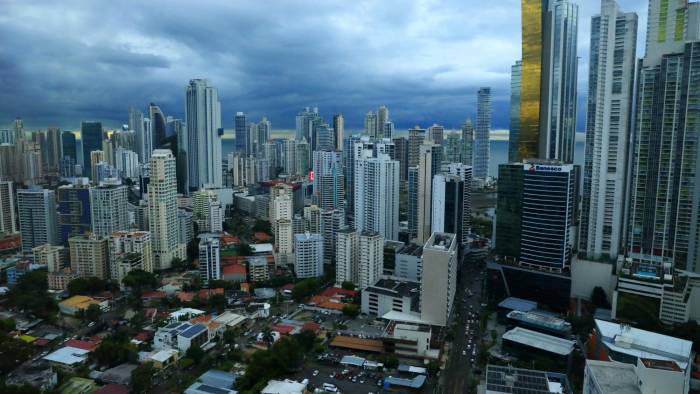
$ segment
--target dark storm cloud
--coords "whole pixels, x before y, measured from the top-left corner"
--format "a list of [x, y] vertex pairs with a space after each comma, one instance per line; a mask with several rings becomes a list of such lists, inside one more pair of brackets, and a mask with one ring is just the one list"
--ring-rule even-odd
[[[235, 111], [247, 111], [254, 120], [266, 114], [277, 128], [293, 128], [295, 114], [302, 106], [319, 106], [328, 119], [335, 112], [343, 112], [349, 127], [360, 127], [364, 113], [386, 103], [398, 128], [438, 123], [457, 128], [465, 118], [474, 116], [476, 92], [481, 85], [493, 87], [494, 128], [508, 128], [510, 66], [520, 55], [520, 1], [514, 0], [487, 2], [472, 0], [430, 1], [242, 1], [73, 1], [53, 2], [17, 0], [4, 3], [0, 19], [0, 128], [16, 116], [22, 116], [27, 124], [36, 128], [54, 125], [75, 129], [81, 120], [100, 119], [113, 128], [125, 122], [128, 106], [144, 107], [150, 102], [158, 103], [167, 115], [183, 117], [185, 86], [190, 78], [208, 78], [219, 89], [224, 126], [230, 129]], [[581, 1], [579, 45], [580, 65], [579, 96], [585, 95], [590, 17], [599, 9], [599, 1]], [[644, 27], [646, 5], [634, 0], [624, 0], [621, 8], [637, 11]]]

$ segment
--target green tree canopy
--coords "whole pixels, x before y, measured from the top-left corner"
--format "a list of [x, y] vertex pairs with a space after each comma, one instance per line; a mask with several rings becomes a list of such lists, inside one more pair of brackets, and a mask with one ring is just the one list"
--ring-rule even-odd
[[356, 285], [352, 282], [348, 281], [344, 281], [341, 285], [342, 288], [346, 290], [353, 290], [353, 292], [356, 288]]
[[140, 365], [135, 369], [133, 370], [131, 375], [132, 379], [132, 388], [133, 392], [138, 393], [150, 393], [153, 387], [153, 383], [152, 378], [155, 372], [154, 367], [152, 362], [147, 362]]
[[292, 296], [294, 300], [298, 302], [312, 295], [317, 291], [319, 286], [317, 280], [314, 278], [308, 278], [300, 281], [295, 284], [292, 292]]

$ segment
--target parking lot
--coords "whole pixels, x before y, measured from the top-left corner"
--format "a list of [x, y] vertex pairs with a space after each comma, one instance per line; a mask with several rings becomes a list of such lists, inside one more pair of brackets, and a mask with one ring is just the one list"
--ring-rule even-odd
[[312, 360], [303, 371], [293, 377], [298, 380], [308, 379], [310, 383], [310, 391], [316, 388], [322, 388], [324, 383], [334, 384], [341, 393], [376, 393], [383, 392], [382, 387], [382, 383], [385, 373], [357, 370], [350, 370], [339, 365], [334, 366]]

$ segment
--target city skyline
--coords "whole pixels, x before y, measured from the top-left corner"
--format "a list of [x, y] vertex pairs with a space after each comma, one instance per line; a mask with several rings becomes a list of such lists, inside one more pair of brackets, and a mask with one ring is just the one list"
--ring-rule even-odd
[[[467, 117], [476, 118], [476, 92], [481, 85], [493, 87], [493, 129], [508, 129], [510, 66], [520, 55], [520, 2], [508, 1], [492, 5], [463, 2], [418, 3], [412, 7], [395, 7], [391, 4], [354, 3], [350, 5], [330, 2], [308, 14], [304, 4], [249, 5], [208, 5], [206, 15], [198, 10], [154, 4], [118, 8], [96, 29], [89, 22], [105, 10], [77, 3], [56, 11], [44, 4], [11, 3], [1, 18], [3, 36], [15, 38], [0, 50], [4, 60], [0, 70], [7, 78], [7, 89], [0, 93], [0, 126], [9, 125], [16, 116], [22, 116], [28, 129], [57, 126], [76, 130], [82, 120], [100, 120], [107, 129], [126, 123], [129, 105], [145, 111], [150, 101], [158, 105], [165, 114], [184, 119], [184, 87], [191, 78], [208, 78], [220, 91], [223, 128], [232, 129], [235, 112], [244, 111], [254, 120], [266, 114], [276, 128], [293, 129], [295, 114], [304, 106], [319, 106], [325, 117], [340, 111], [345, 115], [347, 130], [361, 129], [364, 113], [384, 103], [390, 108], [397, 129], [441, 123], [448, 129], [457, 129]], [[589, 18], [598, 12], [596, 1], [580, 3], [578, 99], [577, 111], [585, 110], [590, 29]], [[637, 12], [643, 25], [647, 16], [644, 3], [627, 0], [619, 2], [622, 8]], [[153, 15], [152, 6], [167, 10], [159, 23], [138, 24], [141, 15]], [[189, 22], [179, 30], [172, 27], [175, 17]], [[236, 34], [228, 25], [246, 27], [246, 34]], [[583, 132], [584, 120], [579, 116], [576, 129]], [[33, 62], [24, 62], [18, 55], [32, 56]], [[389, 18], [396, 23], [379, 22], [377, 18]], [[60, 25], [61, 38], [51, 33]], [[48, 64], [49, 69], [39, 68], [33, 64]], [[644, 41], [644, 31], [640, 31], [639, 43]], [[218, 61], [205, 62], [207, 55]], [[60, 53], [71, 53], [72, 57], [61, 57]], [[215, 28], [226, 21], [227, 27]], [[67, 30], [64, 21], [72, 22]], [[291, 28], [295, 34], [284, 33]]]

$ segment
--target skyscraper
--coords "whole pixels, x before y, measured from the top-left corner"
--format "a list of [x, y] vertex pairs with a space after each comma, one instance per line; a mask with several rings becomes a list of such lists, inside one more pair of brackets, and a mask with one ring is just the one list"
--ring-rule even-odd
[[424, 143], [425, 139], [425, 130], [416, 125], [413, 129], [409, 129], [408, 146], [408, 167], [417, 166], [419, 165], [420, 146]]
[[469, 232], [469, 227], [465, 228], [465, 214], [470, 214], [469, 205], [465, 204], [465, 196], [469, 193], [464, 189], [469, 187], [463, 179], [456, 175], [447, 174], [449, 175], [437, 174], [432, 181], [432, 215], [431, 230], [435, 232], [445, 232], [455, 234], [457, 238], [457, 242], [461, 244], [463, 242], [465, 234]]
[[444, 140], [444, 132], [445, 134], [444, 126], [436, 124], [431, 125], [433, 126], [428, 127], [427, 132], [427, 139], [431, 141], [437, 145], [441, 145]]
[[499, 193], [497, 206], [496, 253], [504, 258], [519, 262], [521, 266], [533, 268], [538, 270], [561, 273], [570, 266], [575, 242], [576, 214], [578, 193], [578, 167], [570, 164], [518, 164], [503, 164], [499, 168]]
[[47, 148], [46, 156], [47, 160], [46, 167], [48, 172], [54, 174], [58, 174], [60, 169], [61, 159], [63, 158], [62, 139], [60, 128], [52, 127], [47, 130], [46, 146]]
[[395, 147], [395, 151], [394, 160], [399, 161], [400, 171], [400, 177], [401, 181], [407, 181], [408, 159], [408, 140], [404, 137], [399, 137], [391, 139]]
[[68, 246], [68, 239], [75, 236], [81, 236], [91, 232], [92, 224], [90, 201], [89, 183], [87, 181], [78, 183], [60, 186], [57, 191], [58, 204], [58, 226], [59, 242], [64, 245]]
[[420, 151], [418, 171], [417, 215], [417, 232], [416, 236], [418, 243], [425, 243], [432, 233], [431, 229], [432, 219], [432, 178], [439, 172], [441, 161], [440, 156], [436, 151], [440, 148], [428, 140], [429, 142], [420, 146]]
[[376, 138], [392, 138], [391, 134], [387, 134], [386, 131], [385, 126], [390, 123], [389, 113], [389, 109], [384, 105], [380, 105], [377, 111], [376, 133], [375, 131]]
[[[684, 0], [650, 0], [645, 55], [638, 67], [638, 77], [635, 139], [632, 146], [631, 191], [628, 232], [627, 254], [634, 262], [659, 267], [665, 264], [700, 273], [700, 189], [700, 163], [698, 159], [698, 122], [700, 111], [696, 103], [700, 100], [700, 80], [696, 77], [700, 71], [700, 6], [696, 3], [689, 4]], [[663, 276], [663, 270], [656, 270], [658, 276]]]
[[446, 139], [444, 150], [444, 162], [449, 163], [461, 163], [462, 145], [460, 135], [457, 133], [448, 133]]
[[473, 177], [485, 180], [488, 176], [490, 155], [490, 147], [491, 109], [491, 89], [487, 87], [479, 89], [477, 99], [477, 114], [475, 132], [473, 166]]
[[344, 118], [342, 114], [335, 114], [333, 117], [333, 127], [335, 146], [335, 150], [339, 151], [343, 151], [344, 131]]
[[112, 178], [101, 182], [99, 186], [93, 187], [89, 190], [91, 211], [92, 233], [99, 237], [109, 237], [113, 232], [117, 231], [128, 230], [129, 226], [127, 210], [127, 186], [121, 184], [120, 180]]
[[328, 209], [320, 211], [320, 233], [323, 237], [324, 253], [324, 257], [327, 263], [331, 263], [336, 251], [337, 237], [338, 232], [345, 227], [345, 214], [343, 209]]
[[573, 156], [575, 139], [576, 101], [578, 6], [565, 0], [522, 0], [522, 60], [520, 94], [520, 132], [518, 138], [518, 160], [533, 158], [557, 160], [567, 163], [573, 162]]
[[13, 181], [0, 181], [0, 234], [15, 234], [17, 231], [14, 190]]
[[152, 129], [149, 117], [148, 122], [148, 127], [147, 127], [143, 113], [130, 106], [129, 111], [129, 129], [133, 131], [135, 138], [136, 152], [139, 156], [140, 163], [148, 163], [153, 147], [153, 138], [151, 134]]
[[462, 144], [461, 162], [468, 166], [473, 166], [473, 153], [474, 133], [474, 129], [472, 124], [471, 119], [467, 119], [463, 125], [461, 130], [462, 134], [461, 140]]
[[154, 149], [158, 149], [162, 147], [165, 142], [167, 135], [166, 129], [167, 127], [166, 120], [165, 116], [159, 107], [155, 103], [150, 103], [148, 108], [151, 127], [151, 139], [152, 137], [151, 148]]
[[148, 272], [154, 272], [151, 234], [147, 231], [120, 231], [111, 234], [108, 241], [109, 257], [109, 269], [111, 279], [116, 280], [120, 283], [127, 274], [132, 270], [139, 269]]
[[510, 119], [509, 142], [508, 162], [515, 162], [519, 161], [518, 152], [520, 128], [521, 104], [521, 99], [520, 95], [522, 76], [522, 61], [518, 60], [511, 68], [511, 85], [510, 108]]
[[398, 240], [399, 186], [399, 162], [390, 159], [388, 155], [381, 154], [376, 157], [372, 157], [372, 151], [364, 150], [361, 158], [355, 161], [355, 194], [354, 225], [357, 231], [376, 231], [386, 239]]
[[303, 233], [305, 234], [296, 234], [294, 240], [295, 261], [294, 264], [295, 273], [297, 278], [315, 278], [323, 276], [324, 270], [324, 260], [323, 237], [319, 234]]
[[261, 121], [257, 125], [256, 131], [257, 131], [255, 143], [255, 148], [253, 152], [258, 158], [264, 158], [263, 152], [263, 148], [266, 143], [270, 140], [271, 136], [272, 128], [271, 123], [266, 117], [262, 117]]
[[246, 157], [250, 155], [251, 151], [250, 146], [250, 142], [249, 123], [246, 114], [242, 112], [237, 112], [234, 118], [235, 146], [235, 151], [245, 156]]
[[419, 178], [419, 166], [413, 166], [408, 168], [407, 175], [407, 188], [408, 192], [407, 197], [407, 211], [408, 231], [409, 239], [417, 238], [418, 228], [418, 200]]
[[342, 169], [341, 156], [340, 152], [334, 151], [315, 151], [313, 154], [313, 169], [314, 173], [313, 186], [314, 199], [316, 204], [323, 209], [335, 209], [343, 207], [344, 189], [345, 183]]
[[377, 132], [378, 124], [377, 113], [370, 111], [365, 116], [364, 121], [365, 135], [366, 135], [373, 139], [377, 138]]
[[22, 249], [23, 253], [31, 253], [32, 248], [46, 244], [55, 245], [58, 243], [56, 218], [56, 203], [54, 191], [33, 187], [34, 188], [18, 190], [17, 195], [19, 226], [21, 235]]
[[148, 202], [149, 224], [153, 239], [154, 266], [157, 270], [170, 268], [173, 258], [182, 258], [184, 253], [179, 242], [176, 191], [175, 159], [170, 150], [160, 150], [154, 150], [150, 163], [150, 182], [148, 186]]
[[301, 111], [297, 114], [296, 119], [295, 140], [299, 141], [305, 139], [308, 141], [312, 141], [313, 135], [313, 126], [314, 122], [321, 118], [317, 107], [311, 108], [307, 107]]
[[84, 173], [90, 173], [91, 168], [90, 157], [90, 152], [97, 151], [102, 149], [103, 131], [101, 122], [85, 121], [81, 123], [81, 135], [83, 159], [84, 169]]
[[435, 232], [427, 240], [423, 249], [423, 262], [421, 284], [421, 320], [437, 326], [446, 326], [451, 313], [457, 285], [457, 255], [458, 243], [454, 234]]
[[614, 0], [601, 0], [601, 14], [593, 17], [591, 25], [591, 53], [589, 75], [588, 112], [586, 126], [586, 151], [583, 182], [581, 225], [579, 232], [579, 253], [591, 259], [605, 258], [614, 262], [619, 254], [624, 231], [623, 224], [627, 192], [628, 147], [631, 139], [634, 73], [636, 57], [637, 14], [621, 12]]
[[62, 141], [63, 157], [69, 157], [73, 160], [73, 164], [78, 164], [77, 154], [76, 139], [75, 134], [69, 131], [63, 131], [61, 137], [62, 135]]
[[188, 138], [188, 146], [189, 172], [188, 179], [190, 188], [195, 189], [210, 185], [218, 187], [222, 186], [222, 167], [221, 138], [223, 134], [221, 127], [221, 112], [217, 89], [210, 85], [208, 81], [203, 79], [192, 79], [186, 90], [186, 119]]

